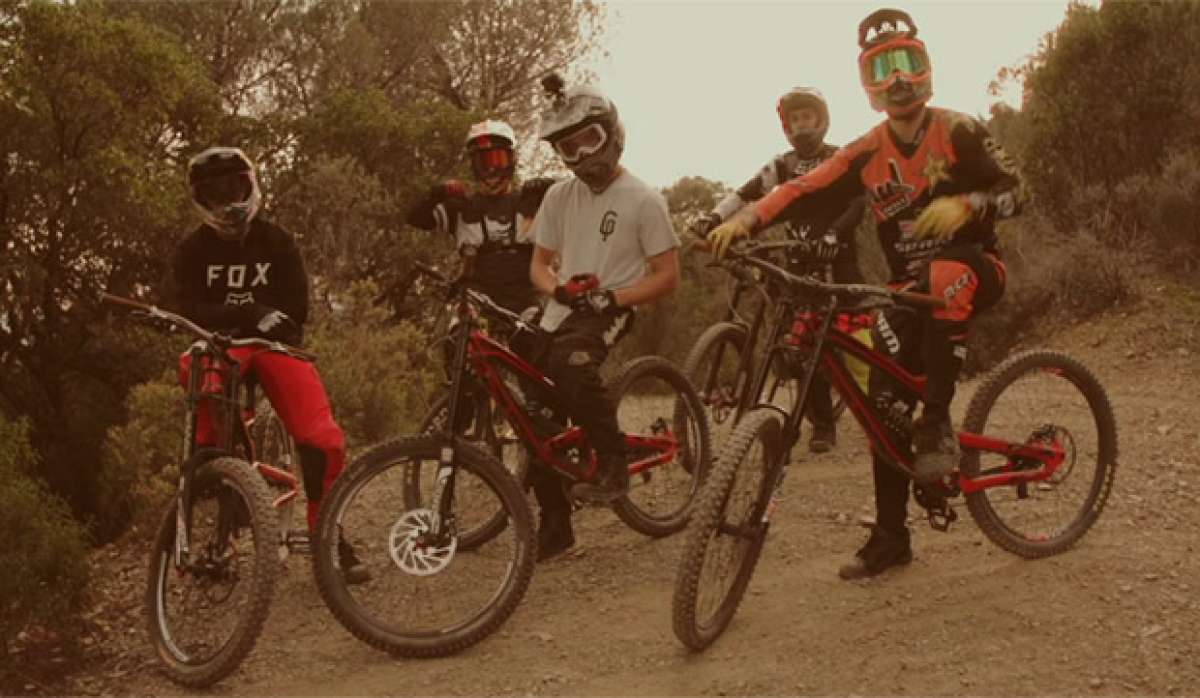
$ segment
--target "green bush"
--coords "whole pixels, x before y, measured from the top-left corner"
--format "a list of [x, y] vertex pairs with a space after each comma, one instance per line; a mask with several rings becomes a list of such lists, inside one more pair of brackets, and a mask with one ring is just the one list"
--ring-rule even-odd
[[407, 321], [397, 322], [389, 319], [388, 312], [372, 303], [377, 294], [373, 283], [356, 283], [339, 303], [337, 311], [322, 313], [309, 332], [309, 346], [319, 357], [317, 365], [331, 400], [335, 417], [346, 433], [348, 446], [352, 448], [365, 447], [395, 434], [414, 432], [425, 411], [430, 397], [442, 381], [441, 354], [431, 346], [430, 336]]
[[1020, 218], [1003, 223], [1000, 229], [1001, 246], [1007, 270], [1007, 282], [1004, 295], [998, 305], [981, 314], [972, 323], [966, 372], [971, 373], [986, 369], [1008, 356], [1034, 326], [1053, 321], [1076, 321], [1085, 319], [1113, 306], [1133, 300], [1137, 293], [1127, 259], [1087, 233], [1068, 235], [1055, 233], [1050, 223], [1035, 213], [1028, 213]]
[[0, 530], [5, 531], [5, 542], [0, 548], [0, 664], [8, 660], [7, 643], [20, 630], [32, 622], [54, 630], [65, 637], [76, 622], [85, 601], [88, 576], [88, 545], [83, 529], [71, 516], [69, 508], [31, 474], [36, 456], [28, 440], [28, 425], [24, 421], [14, 422], [0, 415], [0, 480], [5, 484], [0, 490]]
[[106, 435], [103, 454], [103, 470], [98, 482], [98, 516], [105, 520], [132, 520], [159, 509], [172, 493], [182, 446], [185, 407], [184, 396], [174, 369], [170, 369], [154, 380], [135, 386], [126, 398], [125, 407], [129, 417], [124, 423], [111, 427]]

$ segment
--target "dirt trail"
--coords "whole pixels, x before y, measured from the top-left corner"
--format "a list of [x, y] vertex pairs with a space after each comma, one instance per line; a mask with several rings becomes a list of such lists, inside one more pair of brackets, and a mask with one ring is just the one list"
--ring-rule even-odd
[[[1049, 559], [1025, 562], [987, 542], [966, 513], [948, 534], [933, 531], [921, 521], [913, 522], [915, 561], [909, 567], [866, 582], [838, 581], [835, 569], [865, 538], [857, 519], [870, 511], [871, 487], [863, 436], [845, 420], [838, 449], [816, 458], [806, 453], [789, 475], [785, 497], [749, 592], [729, 630], [704, 654], [688, 654], [670, 632], [670, 604], [682, 537], [653, 542], [634, 533], [605, 510], [587, 510], [579, 517], [580, 548], [566, 559], [540, 566], [522, 605], [499, 633], [458, 656], [436, 660], [395, 660], [356, 641], [334, 621], [317, 596], [306, 561], [294, 558], [258, 647], [239, 671], [210, 691], [217, 695], [508, 694], [988, 694], [1200, 694], [1200, 561], [1195, 553], [1200, 540], [1200, 374], [1191, 355], [1198, 328], [1195, 314], [1156, 318], [1153, 290], [1141, 307], [1067, 329], [1041, 345], [1064, 349], [1086, 362], [1105, 384], [1118, 413], [1121, 458], [1113, 496], [1099, 523], [1073, 551]], [[116, 681], [77, 685], [80, 689], [169, 696], [183, 691], [156, 675], [145, 650], [131, 671]], [[969, 382], [959, 392], [964, 403], [975, 387]], [[125, 640], [142, 640], [140, 627]]]

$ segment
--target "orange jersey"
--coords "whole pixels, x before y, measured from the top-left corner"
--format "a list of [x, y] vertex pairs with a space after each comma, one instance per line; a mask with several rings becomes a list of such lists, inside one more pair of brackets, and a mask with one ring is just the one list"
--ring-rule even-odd
[[961, 113], [938, 108], [928, 108], [914, 143], [900, 144], [886, 121], [843, 148], [820, 166], [777, 187], [754, 206], [762, 227], [777, 218], [795, 215], [832, 197], [842, 197], [866, 190], [894, 282], [916, 280], [922, 267], [946, 242], [914, 239], [913, 222], [934, 197], [980, 192], [990, 194], [988, 209], [957, 232], [953, 240], [978, 243], [985, 252], [996, 254], [995, 219], [1017, 214], [1024, 201], [1023, 187], [1017, 170], [980, 121]]

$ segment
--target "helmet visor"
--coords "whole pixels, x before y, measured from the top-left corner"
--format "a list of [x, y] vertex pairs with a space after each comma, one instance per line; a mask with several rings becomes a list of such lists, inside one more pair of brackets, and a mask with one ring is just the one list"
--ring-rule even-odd
[[891, 42], [865, 53], [860, 62], [863, 85], [874, 88], [886, 88], [897, 74], [910, 79], [922, 78], [929, 71], [929, 61], [925, 50], [916, 41], [912, 42]]
[[208, 209], [214, 209], [245, 202], [251, 197], [253, 190], [253, 184], [247, 172], [232, 172], [196, 181], [194, 185], [194, 191], [197, 202]]
[[485, 150], [475, 150], [471, 155], [473, 168], [478, 177], [484, 179], [507, 174], [513, 165], [513, 152], [505, 148], [494, 148]]
[[600, 150], [605, 144], [607, 140], [607, 134], [604, 128], [598, 123], [593, 123], [583, 128], [556, 140], [553, 144], [556, 151], [565, 163], [574, 163]]

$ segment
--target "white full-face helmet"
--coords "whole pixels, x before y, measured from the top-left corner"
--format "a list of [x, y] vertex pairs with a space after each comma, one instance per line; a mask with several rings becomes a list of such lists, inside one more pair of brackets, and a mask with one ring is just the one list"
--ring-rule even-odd
[[551, 106], [542, 115], [539, 127], [539, 137], [549, 142], [567, 167], [594, 191], [602, 191], [612, 180], [624, 148], [625, 132], [615, 104], [597, 88], [587, 85], [566, 88], [561, 78], [553, 73], [541, 82], [551, 100]]

